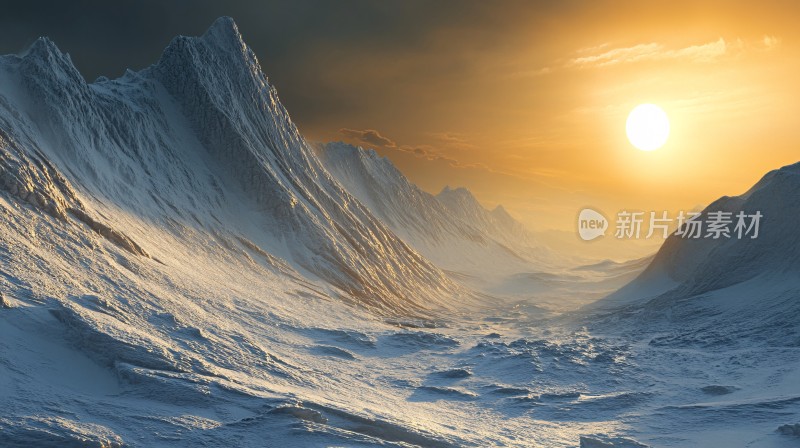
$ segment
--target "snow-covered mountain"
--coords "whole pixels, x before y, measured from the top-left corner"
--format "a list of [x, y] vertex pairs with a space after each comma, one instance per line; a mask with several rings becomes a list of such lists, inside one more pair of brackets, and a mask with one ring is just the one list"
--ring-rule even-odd
[[308, 280], [330, 287], [333, 294], [385, 313], [413, 312], [453, 298], [459, 291], [437, 268], [406, 245], [331, 178], [296, 128], [231, 18], [221, 18], [201, 37], [176, 37], [156, 64], [139, 72], [128, 71], [122, 78], [86, 83], [67, 56], [45, 37], [37, 40], [25, 54], [0, 58], [0, 135], [2, 187], [7, 194], [77, 226], [86, 225], [132, 253], [166, 262], [161, 242], [152, 238], [151, 226], [167, 229], [179, 238], [191, 235], [210, 239], [234, 251], [256, 254]]
[[373, 150], [367, 150], [338, 142], [325, 144], [320, 151], [320, 156], [327, 169], [354, 195], [399, 236], [427, 258], [447, 270], [469, 275], [487, 277], [493, 274], [513, 274], [541, 268], [555, 261], [551, 253], [537, 241], [524, 226], [508, 214], [501, 205], [491, 211], [485, 209], [466, 188], [446, 189], [436, 196], [424, 191], [410, 181], [386, 158], [380, 156]]
[[398, 443], [434, 446], [454, 445], [459, 438], [454, 430], [422, 429], [417, 422], [437, 415], [383, 389], [368, 390], [392, 374], [393, 364], [381, 373], [383, 361], [351, 363], [360, 349], [368, 359], [383, 336], [389, 348], [408, 340], [452, 342], [442, 336], [397, 328], [402, 325], [429, 325], [436, 312], [466, 305], [473, 296], [451, 282], [443, 272], [406, 245], [329, 175], [290, 119], [231, 18], [221, 18], [202, 37], [176, 37], [153, 67], [87, 84], [68, 57], [46, 38], [38, 39], [24, 54], [0, 57], [0, 324], [0, 446], [122, 447], [127, 446], [313, 446]]
[[[650, 322], [655, 318], [681, 322], [689, 333], [702, 327], [732, 340], [736, 339], [729, 331], [755, 335], [763, 339], [778, 339], [793, 343], [800, 340], [800, 300], [800, 236], [795, 223], [800, 217], [800, 163], [769, 172], [747, 192], [739, 196], [720, 198], [705, 208], [699, 221], [708, 223], [713, 212], [729, 212], [731, 237], [711, 238], [704, 229], [702, 238], [694, 238], [673, 234], [667, 239], [650, 264], [634, 281], [589, 308], [623, 308], [637, 314], [637, 318]], [[760, 214], [758, 235], [753, 239], [755, 228], [739, 237], [734, 231], [740, 211], [747, 217]], [[749, 218], [745, 222], [748, 228], [753, 221]]]
[[[70, 60], [49, 39], [39, 39], [23, 55], [0, 56], [0, 324], [0, 447], [296, 447], [363, 446], [397, 447], [527, 446], [540, 440], [562, 445], [605, 425], [570, 427], [569, 422], [535, 426], [530, 419], [509, 418], [507, 400], [540, 375], [535, 355], [522, 340], [512, 347], [493, 335], [490, 347], [483, 336], [496, 328], [480, 318], [458, 321], [475, 309], [468, 302], [475, 298], [403, 241], [328, 173], [288, 116], [231, 19], [222, 18], [201, 37], [176, 37], [155, 65], [114, 80], [103, 78], [87, 84]], [[545, 347], [552, 372], [575, 350]], [[579, 356], [588, 360], [596, 354], [587, 348]], [[482, 295], [484, 311], [495, 304]], [[521, 337], [509, 327], [509, 342]]]
[[[501, 204], [490, 211], [483, 207], [469, 190], [463, 187], [453, 188], [448, 186], [435, 196], [437, 200], [442, 203], [451, 214], [458, 217], [463, 221], [468, 222], [490, 234], [495, 239], [509, 246], [514, 247], [524, 255], [534, 255], [532, 258], [542, 258], [544, 249], [541, 244], [537, 244], [533, 235], [518, 221], [511, 217]], [[538, 257], [533, 254], [529, 254], [528, 251], [539, 251]]]
[[[423, 194], [373, 154], [345, 148], [339, 158], [361, 169], [340, 165], [336, 181], [298, 132], [230, 19], [222, 18], [203, 37], [176, 37], [156, 66], [87, 84], [69, 60], [52, 42], [41, 38], [23, 55], [0, 57], [0, 380], [0, 447], [279, 447], [645, 446], [635, 440], [662, 446], [781, 446], [791, 442], [799, 415], [796, 373], [800, 359], [796, 346], [797, 293], [787, 287], [796, 276], [796, 249], [789, 218], [796, 217], [797, 167], [778, 172], [731, 207], [758, 207], [766, 216], [758, 244], [735, 250], [732, 242], [694, 249], [678, 241], [650, 268], [687, 287], [691, 297], [665, 296], [611, 315], [610, 319], [674, 312], [679, 325], [639, 318], [647, 327], [667, 334], [646, 345], [617, 334], [610, 338], [588, 331], [586, 322], [547, 319], [540, 306], [544, 288], [552, 301], [578, 303], [639, 270], [640, 263], [602, 262], [554, 273], [525, 271], [494, 287], [511, 293], [512, 304], [483, 297], [482, 307], [467, 307], [472, 297], [420, 253], [439, 245], [492, 264], [534, 263], [539, 255], [533, 240], [530, 254], [517, 248], [527, 237], [502, 210], [486, 211], [464, 190], [448, 190], [438, 197]], [[672, 350], [675, 344], [718, 341], [693, 330], [722, 316], [725, 330], [737, 315], [763, 325], [740, 326], [783, 334], [782, 346], [702, 350]], [[748, 300], [726, 303], [734, 292]], [[350, 195], [341, 183], [358, 185]]]

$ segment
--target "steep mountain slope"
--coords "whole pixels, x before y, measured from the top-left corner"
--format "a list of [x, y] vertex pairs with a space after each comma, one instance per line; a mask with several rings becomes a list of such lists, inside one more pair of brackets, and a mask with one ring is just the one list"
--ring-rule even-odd
[[343, 143], [329, 143], [320, 150], [320, 157], [328, 170], [371, 211], [398, 235], [426, 257], [444, 269], [474, 276], [489, 277], [493, 275], [510, 274], [539, 269], [555, 261], [550, 253], [535, 241], [528, 231], [501, 207], [491, 212], [483, 208], [466, 189], [448, 190], [437, 196], [429, 194], [410, 182], [388, 159], [381, 157], [373, 150], [366, 150]]
[[62, 220], [85, 224], [132, 253], [163, 259], [160, 242], [151, 239], [151, 226], [165, 226], [178, 236], [196, 232], [234, 250], [256, 252], [312, 281], [320, 281], [331, 293], [384, 313], [411, 312], [442, 303], [459, 292], [436, 267], [410, 249], [331, 178], [296, 128], [231, 19], [222, 17], [201, 37], [178, 37], [167, 47], [158, 63], [138, 73], [129, 71], [119, 80], [100, 79], [88, 85], [65, 54], [46, 38], [38, 39], [24, 55], [0, 58], [0, 141], [2, 145], [2, 175], [4, 191], [41, 209]]
[[[384, 382], [395, 368], [372, 354], [379, 338], [397, 339], [428, 340], [450, 340], [437, 334], [398, 328], [401, 324], [431, 325], [437, 311], [464, 306], [469, 296], [398, 238], [329, 175], [293, 125], [231, 19], [222, 18], [201, 37], [176, 37], [154, 67], [87, 84], [70, 61], [49, 39], [38, 39], [24, 55], [0, 56], [0, 310], [0, 446], [118, 447], [127, 446], [327, 446], [331, 444], [452, 446], [461, 443], [455, 431], [437, 423], [424, 429], [417, 423], [437, 417], [437, 407], [406, 403], [402, 395], [364, 386]], [[376, 362], [351, 363], [360, 349]]]
[[[623, 307], [648, 321], [655, 319], [679, 320], [693, 331], [703, 328], [714, 332], [718, 336], [734, 329], [741, 334], [757, 335], [761, 338], [794, 344], [800, 341], [800, 300], [800, 239], [795, 224], [800, 215], [800, 164], [795, 164], [770, 172], [742, 196], [720, 198], [702, 211], [702, 221], [708, 222], [710, 213], [720, 211], [732, 213], [731, 238], [687, 238], [674, 234], [669, 237], [645, 271], [628, 285], [595, 304], [591, 308], [608, 308]], [[754, 228], [740, 239], [733, 231], [739, 211], [749, 216], [760, 213], [758, 236], [752, 239]], [[737, 339], [729, 333], [725, 338]]]

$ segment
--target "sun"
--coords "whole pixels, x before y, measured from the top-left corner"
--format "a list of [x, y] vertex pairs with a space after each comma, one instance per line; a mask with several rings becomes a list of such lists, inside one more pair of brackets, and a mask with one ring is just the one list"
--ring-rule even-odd
[[640, 104], [631, 111], [627, 119], [626, 126], [626, 130], [628, 138], [632, 145], [643, 151], [653, 151], [663, 146], [666, 142], [669, 136], [670, 130], [670, 125], [668, 116], [660, 107], [654, 104]]

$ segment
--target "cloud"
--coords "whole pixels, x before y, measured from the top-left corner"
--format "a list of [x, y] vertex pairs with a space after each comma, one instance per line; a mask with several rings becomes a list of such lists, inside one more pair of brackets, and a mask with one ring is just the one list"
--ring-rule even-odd
[[474, 148], [475, 146], [469, 142], [468, 137], [460, 133], [450, 132], [433, 132], [425, 134], [438, 142], [447, 147], [457, 149], [465, 149]]
[[429, 136], [441, 141], [447, 142], [451, 142], [462, 143], [466, 142], [466, 139], [464, 135], [458, 133], [448, 132], [432, 132], [427, 134]]
[[484, 163], [465, 163], [447, 155], [442, 154], [437, 147], [427, 145], [401, 145], [390, 150], [407, 153], [429, 162], [440, 163], [454, 169], [460, 169], [477, 170], [487, 173], [512, 178], [520, 179], [528, 181], [533, 180], [541, 184], [552, 188], [556, 188], [545, 180], [547, 178], [553, 178], [562, 176], [564, 172], [549, 172], [546, 170], [539, 170], [529, 173], [522, 173], [509, 170], [500, 169], [488, 165]]
[[487, 168], [481, 164], [466, 164], [462, 163], [456, 159], [441, 153], [441, 149], [449, 147], [473, 147], [467, 141], [463, 135], [457, 133], [447, 132], [428, 133], [427, 135], [442, 143], [436, 146], [430, 145], [399, 145], [391, 139], [382, 135], [379, 131], [373, 129], [359, 130], [347, 128], [341, 128], [338, 132], [348, 139], [377, 148], [393, 150], [410, 154], [429, 161], [434, 161], [443, 162], [453, 167], [460, 168]]
[[761, 42], [765, 50], [771, 50], [776, 48], [780, 46], [782, 41], [779, 37], [768, 35], [764, 35]]
[[369, 145], [382, 148], [394, 148], [398, 145], [390, 139], [381, 135], [378, 131], [372, 129], [358, 130], [344, 128], [339, 129], [339, 133], [350, 139]]
[[743, 45], [741, 41], [728, 42], [722, 38], [718, 40], [701, 44], [675, 49], [669, 49], [659, 43], [649, 43], [626, 47], [614, 48], [598, 53], [571, 59], [566, 65], [570, 67], [601, 67], [634, 62], [681, 59], [699, 62], [711, 62], [731, 52], [741, 49]]
[[477, 167], [474, 165], [469, 165], [461, 163], [456, 159], [439, 153], [435, 147], [428, 145], [402, 145], [392, 149], [412, 154], [417, 157], [432, 161], [437, 161], [444, 162], [453, 167], [463, 168], [472, 167]]
[[655, 42], [643, 43], [626, 47], [613, 47], [608, 43], [580, 49], [575, 52], [576, 56], [564, 62], [560, 62], [553, 65], [522, 73], [519, 75], [532, 76], [548, 75], [558, 69], [578, 68], [576, 69], [599, 68], [641, 62], [664, 61], [675, 61], [679, 60], [700, 63], [711, 63], [726, 57], [739, 55], [747, 51], [770, 51], [779, 48], [782, 41], [780, 37], [769, 35], [765, 35], [760, 39], [746, 41], [740, 38], [729, 40], [721, 37], [717, 40], [678, 48], [670, 48], [663, 44]]
[[439, 132], [425, 134], [439, 141], [440, 144], [420, 144], [416, 145], [404, 144], [399, 144], [385, 136], [381, 135], [379, 131], [371, 129], [363, 130], [357, 130], [346, 128], [340, 128], [339, 133], [350, 139], [369, 144], [379, 150], [392, 151], [407, 154], [425, 161], [443, 164], [451, 168], [480, 170], [488, 173], [528, 180], [535, 178], [557, 177], [556, 174], [543, 171], [534, 172], [534, 177], [520, 173], [496, 168], [483, 163], [465, 163], [444, 153], [448, 149], [461, 145], [473, 147], [463, 134], [451, 132]]

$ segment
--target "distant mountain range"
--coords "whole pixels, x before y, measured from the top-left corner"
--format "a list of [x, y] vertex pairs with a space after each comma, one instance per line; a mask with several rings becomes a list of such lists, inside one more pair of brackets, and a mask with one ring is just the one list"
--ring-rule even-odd
[[318, 152], [325, 167], [342, 185], [403, 240], [437, 265], [447, 270], [472, 276], [507, 275], [536, 268], [543, 269], [555, 261], [554, 255], [521, 224], [508, 214], [501, 205], [490, 211], [484, 208], [467, 189], [446, 187], [436, 196], [422, 190], [411, 182], [387, 159], [380, 156], [373, 150], [367, 150], [342, 143], [328, 143]]

